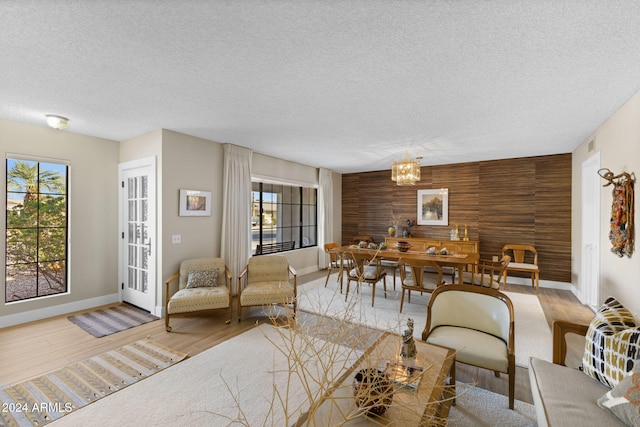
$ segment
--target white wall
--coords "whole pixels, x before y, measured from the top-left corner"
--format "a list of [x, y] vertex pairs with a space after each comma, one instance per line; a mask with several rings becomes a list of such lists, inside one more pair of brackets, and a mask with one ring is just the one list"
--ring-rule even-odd
[[[573, 152], [572, 225], [572, 251], [574, 255], [572, 266], [572, 285], [580, 291], [580, 282], [579, 277], [582, 265], [581, 254], [581, 220], [582, 188], [581, 183], [582, 163], [597, 152], [601, 154], [601, 167], [610, 169], [615, 175], [624, 172], [635, 173], [636, 177], [640, 176], [640, 92], [638, 92]], [[612, 196], [612, 186], [601, 187], [600, 232], [600, 303], [609, 296], [614, 296], [634, 313], [636, 317], [640, 317], [640, 287], [638, 278], [640, 274], [640, 257], [638, 241], [638, 195], [635, 199], [636, 249], [631, 258], [620, 258], [610, 252], [611, 245], [608, 238]], [[593, 150], [589, 151], [589, 142], [593, 142]], [[602, 184], [607, 183], [602, 179]]]
[[[70, 161], [70, 272], [69, 283], [70, 293], [38, 299], [5, 304], [3, 279], [0, 318], [0, 327], [63, 313], [82, 308], [87, 304], [95, 305], [110, 302], [118, 289], [117, 258], [118, 212], [116, 208], [118, 201], [118, 164], [119, 142], [76, 134], [66, 131], [58, 131], [45, 127], [10, 121], [0, 120], [0, 139], [4, 156], [9, 153], [61, 159]], [[4, 232], [0, 242], [0, 250], [5, 253]], [[2, 176], [6, 175], [6, 163], [2, 161]], [[6, 277], [3, 261], [0, 265], [2, 277]], [[6, 191], [6, 182], [2, 178], [1, 192]], [[1, 208], [6, 211], [5, 200], [2, 196]]]

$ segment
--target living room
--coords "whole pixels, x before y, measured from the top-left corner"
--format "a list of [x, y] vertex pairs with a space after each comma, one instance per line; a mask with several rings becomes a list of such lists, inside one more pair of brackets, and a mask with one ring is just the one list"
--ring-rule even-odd
[[[52, 159], [64, 159], [70, 163], [69, 292], [50, 297], [3, 304], [0, 316], [0, 327], [8, 327], [120, 301], [119, 280], [119, 164], [155, 156], [157, 163], [157, 201], [158, 211], [156, 280], [155, 315], [162, 315], [164, 297], [162, 283], [176, 270], [183, 259], [206, 256], [219, 256], [222, 252], [224, 189], [224, 141], [241, 144], [229, 139], [209, 139], [182, 133], [180, 127], [166, 129], [162, 123], [141, 134], [134, 134], [122, 140], [93, 136], [73, 129], [85, 119], [71, 115], [69, 130], [59, 131], [44, 127], [44, 114], [56, 105], [50, 101], [43, 105], [29, 105], [22, 121], [7, 113], [0, 120], [0, 137], [5, 155], [14, 154]], [[559, 155], [570, 159], [563, 164], [570, 167], [570, 213], [562, 221], [565, 226], [560, 233], [567, 260], [560, 267], [565, 270], [559, 279], [542, 266], [541, 286], [569, 290], [583, 303], [596, 309], [608, 295], [614, 296], [640, 318], [640, 299], [633, 279], [640, 270], [638, 256], [620, 258], [611, 253], [608, 234], [611, 202], [611, 187], [601, 187], [605, 182], [598, 177], [596, 186], [586, 187], [582, 173], [584, 163], [598, 154], [600, 166], [616, 173], [640, 171], [640, 94], [636, 84], [621, 103], [612, 108], [606, 119], [583, 131], [584, 137]], [[384, 224], [358, 224], [358, 233], [354, 232], [352, 222], [345, 231], [345, 203], [345, 196], [354, 189], [343, 184], [368, 174], [386, 175], [388, 167], [348, 173], [332, 172], [333, 188], [330, 234], [333, 241], [347, 243], [354, 234], [385, 235], [390, 209], [381, 209]], [[252, 174], [273, 180], [318, 185], [318, 167], [283, 159], [287, 156], [272, 154], [265, 146], [264, 151], [255, 150], [252, 159]], [[585, 192], [598, 189], [601, 201], [598, 211], [599, 236], [597, 257], [599, 269], [595, 298], [585, 290], [585, 248], [583, 242], [583, 201]], [[179, 190], [187, 188], [211, 192], [211, 216], [192, 218], [179, 216]], [[321, 266], [322, 249], [314, 247], [291, 251], [285, 255], [300, 275], [315, 273]], [[455, 191], [450, 182], [427, 181], [436, 170], [452, 177], [455, 165], [481, 164], [480, 161], [457, 162], [424, 165], [421, 172], [425, 177], [421, 188], [439, 188], [444, 185]], [[489, 215], [487, 210], [458, 216], [460, 211], [451, 212], [453, 224], [436, 232], [441, 233], [455, 224], [468, 224], [473, 237], [480, 237], [480, 215]], [[415, 207], [407, 197], [397, 208], [403, 216], [415, 215]], [[508, 156], [498, 159], [506, 162], [515, 159], [542, 159], [556, 151], [532, 156]], [[413, 228], [415, 235], [427, 235], [434, 231], [428, 227]], [[394, 137], [392, 143], [403, 152], [410, 145], [396, 142], [406, 138]], [[105, 113], [106, 127], [119, 127], [118, 122]], [[496, 240], [492, 245], [483, 250], [486, 255], [494, 254], [499, 246]], [[395, 207], [391, 195], [380, 203]], [[171, 243], [174, 235], [181, 235], [181, 244]], [[393, 183], [389, 180], [385, 192], [392, 194]], [[373, 154], [365, 142], [359, 150]], [[601, 100], [594, 96], [588, 102], [596, 104]], [[546, 247], [553, 247], [553, 243], [545, 240]], [[567, 113], [580, 115], [579, 110]], [[590, 91], [580, 87], [579, 92]]]

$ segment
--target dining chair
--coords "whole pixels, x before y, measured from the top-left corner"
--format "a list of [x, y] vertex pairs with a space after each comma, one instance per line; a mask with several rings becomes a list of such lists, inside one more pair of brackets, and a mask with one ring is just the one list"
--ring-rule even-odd
[[538, 253], [535, 247], [531, 245], [515, 244], [505, 244], [502, 249], [502, 255], [510, 255], [512, 260], [503, 271], [504, 279], [503, 285], [506, 290], [507, 277], [509, 272], [523, 272], [531, 275], [532, 287], [535, 287], [537, 293], [539, 289], [539, 276]]
[[327, 274], [325, 282], [325, 287], [327, 286], [329, 278], [333, 270], [338, 269], [339, 273], [337, 278], [337, 282], [340, 282], [340, 291], [342, 294], [342, 273], [344, 269], [345, 265], [348, 265], [348, 263], [344, 258], [337, 250], [340, 246], [338, 243], [332, 242], [324, 245], [324, 250], [329, 258], [329, 262], [327, 270]]
[[356, 289], [359, 290], [362, 282], [369, 283], [372, 289], [372, 307], [374, 307], [376, 284], [382, 280], [383, 283], [384, 297], [387, 298], [386, 277], [386, 269], [375, 259], [375, 255], [370, 255], [366, 253], [361, 253], [349, 251], [344, 254], [348, 262], [352, 263], [347, 275], [347, 282], [345, 296], [345, 302], [348, 298], [348, 294], [350, 289], [350, 284], [352, 281], [356, 283]]
[[480, 261], [477, 272], [471, 271], [462, 271], [463, 283], [487, 287], [494, 289], [500, 289], [500, 282], [504, 280], [504, 272], [511, 259], [510, 255], [504, 255], [500, 261], [484, 260]]
[[[414, 291], [422, 293], [427, 292], [431, 292], [439, 286], [443, 284], [443, 276], [442, 267], [433, 261], [417, 259], [410, 259], [400, 258], [398, 262], [399, 266], [402, 292], [401, 295], [400, 312], [402, 312], [405, 294], [406, 291], [408, 295], [408, 302], [411, 303], [411, 292]], [[429, 280], [425, 277], [426, 267], [434, 271], [438, 272], [436, 281], [434, 282]]]

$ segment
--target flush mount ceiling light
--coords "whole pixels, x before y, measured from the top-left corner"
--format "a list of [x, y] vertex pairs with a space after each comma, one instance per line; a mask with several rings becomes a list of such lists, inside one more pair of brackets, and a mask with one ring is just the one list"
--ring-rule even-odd
[[401, 161], [392, 162], [392, 181], [396, 182], [398, 186], [415, 185], [416, 181], [420, 181], [421, 174], [420, 169], [420, 161], [423, 157], [418, 157], [414, 160], [410, 158], [410, 157], [407, 151], [405, 154], [405, 159]]
[[62, 116], [54, 115], [46, 115], [47, 124], [52, 128], [60, 130], [63, 129], [67, 128], [68, 124], [68, 118]]

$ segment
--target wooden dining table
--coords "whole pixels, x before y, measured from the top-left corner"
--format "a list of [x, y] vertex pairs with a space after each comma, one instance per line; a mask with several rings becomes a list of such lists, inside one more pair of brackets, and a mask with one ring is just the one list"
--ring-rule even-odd
[[409, 250], [404, 252], [395, 248], [379, 249], [360, 248], [358, 245], [347, 245], [329, 250], [337, 255], [341, 258], [339, 275], [341, 282], [343, 277], [344, 253], [356, 253], [367, 254], [373, 259], [381, 259], [398, 261], [401, 259], [416, 259], [430, 261], [441, 267], [446, 266], [455, 268], [458, 273], [458, 283], [463, 285], [463, 276], [462, 272], [466, 269], [474, 269], [479, 260], [479, 253], [450, 253], [446, 255], [437, 254], [439, 255], [428, 254], [424, 251]]

